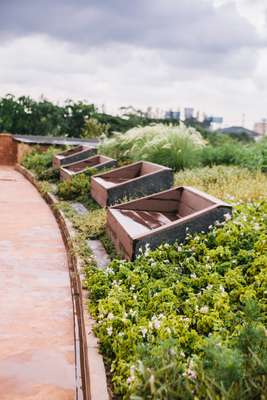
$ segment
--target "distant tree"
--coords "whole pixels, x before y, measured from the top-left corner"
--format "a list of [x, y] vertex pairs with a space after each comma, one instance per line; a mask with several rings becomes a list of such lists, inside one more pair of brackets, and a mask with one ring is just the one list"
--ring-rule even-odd
[[95, 138], [100, 136], [104, 134], [107, 135], [109, 130], [109, 125], [100, 122], [96, 119], [92, 117], [87, 119], [86, 118], [84, 127], [82, 131], [81, 137], [86, 138]]

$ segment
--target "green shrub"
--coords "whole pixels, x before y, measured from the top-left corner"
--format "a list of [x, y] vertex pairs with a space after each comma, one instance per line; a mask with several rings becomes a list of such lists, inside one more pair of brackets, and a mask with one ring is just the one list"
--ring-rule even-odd
[[267, 166], [267, 140], [262, 140], [261, 142], [254, 144], [249, 144], [245, 145], [237, 142], [232, 141], [227, 141], [224, 143], [215, 146], [209, 145], [203, 148], [201, 152], [201, 161], [204, 166], [206, 165], [210, 166], [217, 165], [235, 165], [245, 167], [251, 169], [251, 170], [256, 169], [264, 170]]
[[89, 200], [90, 194], [90, 177], [94, 172], [89, 170], [85, 173], [82, 173], [75, 176], [68, 180], [61, 181], [58, 185], [58, 191], [57, 193], [60, 199], [65, 200], [75, 200], [79, 201], [83, 199], [88, 198]]
[[52, 147], [50, 147], [47, 151], [41, 152], [38, 148], [32, 152], [26, 155], [21, 164], [26, 168], [34, 172], [38, 179], [43, 180], [54, 180], [58, 179], [58, 171], [54, 171], [52, 167], [53, 156], [58, 150]]
[[110, 139], [105, 139], [99, 151], [122, 161], [129, 160], [137, 161], [140, 160], [145, 160], [159, 163], [177, 170], [198, 165], [200, 155], [198, 150], [205, 145], [204, 140], [199, 133], [193, 128], [188, 128], [181, 123], [179, 126], [175, 126], [159, 124], [136, 128], [130, 130], [124, 134], [116, 134]]
[[164, 245], [153, 251], [146, 250], [135, 262], [114, 260], [106, 271], [94, 271], [88, 266], [86, 284], [92, 296], [89, 307], [97, 322], [95, 329], [105, 358], [111, 369], [114, 392], [125, 399], [216, 399], [235, 399], [238, 393], [241, 399], [264, 398], [266, 391], [266, 349], [267, 297], [267, 235], [266, 226], [267, 204], [264, 200], [241, 205], [237, 205], [232, 220], [211, 229], [208, 234], [188, 235], [186, 244]]

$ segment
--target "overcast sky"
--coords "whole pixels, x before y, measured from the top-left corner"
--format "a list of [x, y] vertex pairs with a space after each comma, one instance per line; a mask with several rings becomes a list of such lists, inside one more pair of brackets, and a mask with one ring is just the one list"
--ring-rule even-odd
[[246, 117], [246, 126], [252, 127], [253, 122], [267, 116], [267, 0], [0, 0], [0, 96], [10, 93], [17, 95], [30, 95], [37, 99], [42, 94], [49, 99], [62, 102], [65, 98], [80, 99], [99, 104], [106, 103], [108, 112], [122, 105], [133, 105], [144, 109], [148, 106], [174, 109], [191, 106], [208, 114], [224, 116], [226, 125], [241, 125], [243, 112]]

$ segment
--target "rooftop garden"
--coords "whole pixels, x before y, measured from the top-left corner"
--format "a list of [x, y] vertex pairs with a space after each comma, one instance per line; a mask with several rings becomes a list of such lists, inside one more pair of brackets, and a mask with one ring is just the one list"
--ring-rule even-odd
[[[96, 321], [95, 329], [105, 361], [113, 398], [134, 399], [264, 399], [267, 391], [267, 332], [266, 328], [267, 290], [267, 180], [266, 174], [267, 144], [264, 140], [258, 143], [241, 143], [229, 138], [205, 138], [192, 128], [158, 126], [135, 128], [123, 135], [119, 134], [103, 142], [100, 151], [104, 154], [117, 158], [121, 165], [135, 160], [144, 159], [170, 166], [175, 170], [175, 185], [190, 185], [226, 201], [234, 206], [233, 216], [225, 215], [225, 222], [211, 226], [207, 234], [187, 235], [186, 243], [164, 244], [152, 251], [148, 248], [132, 262], [119, 259], [105, 233], [106, 211], [98, 206], [89, 196], [91, 170], [65, 182], [59, 182], [57, 172], [51, 169], [54, 148], [45, 153], [34, 152], [25, 158], [23, 165], [35, 173], [44, 190], [53, 191], [61, 200], [60, 206], [72, 222], [77, 234], [77, 250], [83, 258], [86, 278], [84, 284], [89, 292], [88, 308]], [[106, 270], [99, 270], [85, 242], [89, 238], [99, 238], [113, 259]], [[71, 206], [71, 201], [78, 201], [84, 204], [89, 211], [79, 216]]]

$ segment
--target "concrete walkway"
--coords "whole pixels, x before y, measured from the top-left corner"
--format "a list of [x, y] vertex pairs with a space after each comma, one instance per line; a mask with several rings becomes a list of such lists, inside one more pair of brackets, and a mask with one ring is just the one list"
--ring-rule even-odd
[[56, 222], [49, 208], [32, 185], [23, 177], [11, 168], [0, 166], [0, 400], [58, 400], [75, 399], [75, 363], [72, 302], [66, 255], [64, 245]]

